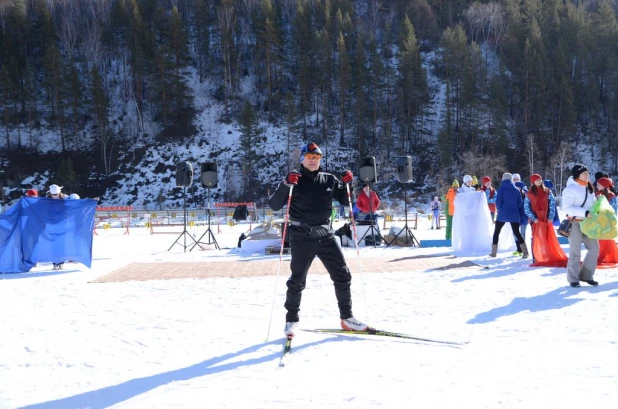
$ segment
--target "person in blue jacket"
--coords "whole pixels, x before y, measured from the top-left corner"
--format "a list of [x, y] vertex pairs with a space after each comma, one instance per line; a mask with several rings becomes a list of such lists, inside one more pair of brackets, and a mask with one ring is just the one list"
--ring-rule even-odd
[[520, 232], [519, 227], [521, 216], [523, 212], [523, 200], [520, 192], [515, 186], [512, 180], [512, 174], [508, 173], [504, 173], [502, 177], [502, 182], [496, 196], [496, 200], [497, 216], [494, 231], [492, 245], [491, 257], [496, 257], [500, 232], [506, 223], [510, 223], [512, 231], [517, 243], [520, 247], [522, 251], [522, 258], [529, 258], [528, 250], [524, 240]]
[[[560, 215], [559, 217], [557, 206], [557, 202], [554, 202], [554, 217], [552, 223], [555, 226], [559, 226], [561, 222]], [[552, 194], [553, 194], [554, 198], [557, 197], [557, 192], [553, 185], [553, 182], [550, 180], [544, 180], [543, 182], [544, 186], [551, 190]]]

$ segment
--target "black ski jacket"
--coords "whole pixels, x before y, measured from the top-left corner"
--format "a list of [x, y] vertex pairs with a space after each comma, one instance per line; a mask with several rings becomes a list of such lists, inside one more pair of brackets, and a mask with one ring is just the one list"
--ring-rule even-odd
[[[289, 214], [291, 221], [301, 222], [313, 226], [329, 224], [330, 219], [332, 212], [332, 203], [333, 199], [346, 206], [349, 204], [347, 192], [343, 183], [341, 182], [332, 174], [320, 171], [311, 172], [301, 165], [300, 172], [302, 176], [293, 190]], [[269, 199], [269, 206], [276, 211], [281, 209], [287, 203], [290, 185], [285, 184], [283, 180]]]

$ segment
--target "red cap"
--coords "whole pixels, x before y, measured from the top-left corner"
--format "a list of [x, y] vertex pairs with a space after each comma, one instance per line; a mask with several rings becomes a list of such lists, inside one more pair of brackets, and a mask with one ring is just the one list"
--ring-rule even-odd
[[484, 176], [482, 179], [482, 184], [484, 184], [488, 182], [491, 182], [491, 178], [488, 176]]
[[610, 178], [606, 178], [605, 177], [598, 179], [596, 182], [605, 188], [608, 189], [612, 187], [613, 187], [613, 182]]
[[542, 180], [542, 179], [541, 175], [537, 174], [532, 174], [530, 177], [531, 184], [532, 183], [536, 183], [534, 182], [538, 180]]
[[38, 193], [37, 191], [33, 189], [30, 189], [26, 191], [26, 196], [29, 197], [38, 197]]

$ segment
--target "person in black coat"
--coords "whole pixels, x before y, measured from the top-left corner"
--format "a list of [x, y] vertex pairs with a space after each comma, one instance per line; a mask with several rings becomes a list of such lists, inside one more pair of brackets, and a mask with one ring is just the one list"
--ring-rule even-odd
[[333, 281], [340, 314], [342, 328], [347, 330], [366, 331], [369, 327], [353, 317], [350, 287], [351, 283], [351, 275], [338, 242], [330, 225], [333, 199], [344, 205], [350, 205], [344, 184], [353, 181], [352, 171], [346, 170], [341, 183], [334, 175], [322, 171], [320, 167], [322, 152], [316, 143], [310, 143], [302, 148], [300, 158], [301, 163], [300, 172], [293, 171], [286, 176], [269, 199], [269, 206], [277, 212], [287, 203], [290, 189], [293, 188], [289, 212], [290, 224], [289, 231], [291, 254], [291, 275], [288, 280], [285, 307], [287, 311], [284, 334], [292, 338], [298, 326], [301, 296], [306, 284], [306, 278], [313, 259], [317, 256], [323, 263]]

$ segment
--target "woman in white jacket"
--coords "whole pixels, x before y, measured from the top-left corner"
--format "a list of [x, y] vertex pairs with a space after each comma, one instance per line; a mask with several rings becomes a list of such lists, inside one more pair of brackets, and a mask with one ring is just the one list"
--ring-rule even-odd
[[[567, 268], [567, 279], [572, 287], [580, 287], [580, 280], [590, 285], [597, 286], [598, 282], [594, 281], [593, 276], [596, 269], [597, 260], [599, 252], [599, 245], [598, 240], [589, 238], [581, 232], [579, 222], [587, 217], [591, 217], [589, 210], [592, 206], [595, 200], [594, 191], [594, 187], [589, 180], [590, 173], [586, 166], [577, 163], [572, 169], [572, 177], [569, 177], [566, 188], [562, 191], [562, 210], [572, 222], [569, 238], [569, 256]], [[581, 250], [581, 246], [582, 242], [584, 243], [587, 253], [580, 268]]]

